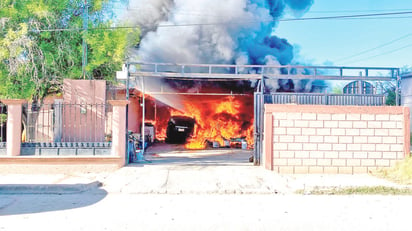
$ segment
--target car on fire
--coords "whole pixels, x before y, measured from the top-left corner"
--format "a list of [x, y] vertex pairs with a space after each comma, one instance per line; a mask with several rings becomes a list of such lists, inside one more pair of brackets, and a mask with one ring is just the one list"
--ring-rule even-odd
[[169, 118], [166, 134], [166, 143], [175, 143], [179, 144], [186, 143], [187, 139], [193, 135], [195, 123], [196, 123], [195, 119], [190, 117], [184, 116], [173, 116]]

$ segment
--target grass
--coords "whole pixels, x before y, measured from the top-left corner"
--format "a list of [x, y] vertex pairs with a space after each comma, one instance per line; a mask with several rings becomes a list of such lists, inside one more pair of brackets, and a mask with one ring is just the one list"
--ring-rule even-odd
[[[336, 187], [322, 188], [316, 187], [310, 190], [299, 190], [295, 192], [299, 194], [324, 195], [412, 195], [412, 187], [398, 187], [376, 186], [362, 186], [358, 187]], [[406, 185], [412, 185], [412, 157], [407, 157], [406, 159], [397, 163], [394, 167], [377, 171], [372, 173], [374, 175], [399, 184]]]
[[412, 183], [412, 157], [407, 157], [406, 159], [397, 163], [394, 167], [387, 169], [380, 170], [374, 173], [374, 175], [394, 182], [402, 184], [411, 185]]
[[316, 188], [316, 187], [309, 191], [305, 190], [299, 190], [295, 193], [301, 194], [322, 195], [412, 195], [412, 188], [401, 188], [381, 186], [363, 186], [361, 187], [350, 187], [340, 188], [336, 187], [330, 188]]

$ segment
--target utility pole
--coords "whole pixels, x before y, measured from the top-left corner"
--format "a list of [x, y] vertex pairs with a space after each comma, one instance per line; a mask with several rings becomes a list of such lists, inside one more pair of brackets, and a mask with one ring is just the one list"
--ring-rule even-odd
[[[86, 39], [88, 27], [88, 4], [87, 0], [84, 0], [83, 13], [83, 31], [82, 50], [82, 71], [83, 79], [86, 79], [87, 74], [86, 70], [87, 62], [87, 46]], [[92, 76], [89, 76], [89, 80], [90, 78]]]

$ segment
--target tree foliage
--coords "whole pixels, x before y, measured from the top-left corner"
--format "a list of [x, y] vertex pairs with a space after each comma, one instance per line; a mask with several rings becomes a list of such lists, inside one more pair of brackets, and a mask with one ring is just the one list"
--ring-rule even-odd
[[118, 29], [114, 30], [104, 29], [113, 26], [112, 10], [107, 5], [109, 0], [88, 0], [88, 7], [89, 13], [87, 18], [89, 30], [85, 31], [81, 29], [83, 25], [83, 11], [85, 7], [84, 0], [1, 0], [0, 5], [0, 83], [0, 98], [14, 98], [39, 99], [51, 92], [57, 92], [61, 90], [61, 86], [63, 78], [82, 78], [82, 42], [84, 37], [88, 46], [88, 64], [86, 68], [90, 76], [95, 78], [113, 80], [115, 71], [120, 69], [126, 57], [126, 49], [130, 46], [138, 43], [139, 31], [130, 29]]

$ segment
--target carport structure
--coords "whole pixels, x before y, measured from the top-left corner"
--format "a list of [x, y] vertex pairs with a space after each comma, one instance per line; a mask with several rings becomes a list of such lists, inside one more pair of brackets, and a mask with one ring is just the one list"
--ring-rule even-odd
[[[287, 79], [296, 80], [317, 80], [340, 81], [367, 81], [386, 82], [390, 81], [395, 83], [396, 91], [396, 104], [399, 105], [399, 95], [400, 73], [399, 68], [376, 67], [351, 67], [329, 66], [300, 66], [292, 65], [284, 66], [262, 65], [237, 65], [215, 64], [180, 64], [162, 63], [128, 62], [123, 73], [118, 75], [118, 79], [125, 81], [126, 85], [126, 99], [129, 99], [129, 88], [136, 88], [142, 92], [142, 121], [145, 121], [145, 95], [150, 95], [154, 97], [168, 95], [236, 95], [236, 93], [229, 92], [225, 93], [219, 92], [198, 92], [194, 93], [186, 92], [177, 92], [171, 91], [166, 87], [162, 87], [162, 79], [213, 81], [211, 82], [226, 81], [255, 81], [254, 100], [254, 165], [260, 165], [262, 152], [264, 104], [286, 104], [290, 103], [299, 104], [349, 105], [366, 105], [379, 106], [385, 104], [383, 95], [372, 95], [360, 94], [344, 95], [321, 93], [275, 93], [267, 92], [266, 83], [271, 80]], [[155, 90], [147, 88], [152, 80], [159, 89]], [[142, 123], [141, 133], [144, 140], [144, 123]]]

